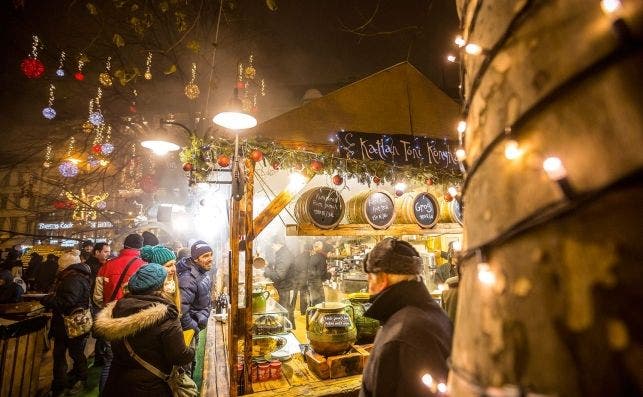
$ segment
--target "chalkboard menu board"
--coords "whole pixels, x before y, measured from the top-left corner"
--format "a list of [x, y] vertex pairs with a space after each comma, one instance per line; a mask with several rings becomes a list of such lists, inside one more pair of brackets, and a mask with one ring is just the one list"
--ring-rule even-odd
[[418, 223], [422, 226], [431, 227], [435, 222], [438, 215], [437, 206], [435, 201], [432, 196], [426, 193], [421, 193], [416, 196], [413, 205], [413, 212], [416, 219]]
[[351, 326], [351, 323], [349, 315], [344, 313], [334, 313], [330, 314], [325, 314], [323, 317], [324, 327], [329, 328], [346, 328]]
[[373, 192], [367, 197], [365, 205], [365, 214], [370, 223], [374, 226], [379, 226], [383, 227], [389, 225], [395, 213], [394, 207], [394, 203], [391, 197], [385, 193], [377, 191]]
[[310, 195], [307, 199], [307, 211], [313, 222], [315, 224], [320, 227], [327, 226], [335, 226], [343, 218], [345, 204], [340, 194], [334, 189], [326, 187], [320, 187], [311, 191]]

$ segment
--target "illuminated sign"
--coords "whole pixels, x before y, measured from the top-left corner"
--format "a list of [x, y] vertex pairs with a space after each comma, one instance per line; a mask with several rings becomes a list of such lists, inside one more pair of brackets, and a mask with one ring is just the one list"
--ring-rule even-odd
[[57, 223], [38, 223], [38, 229], [41, 230], [55, 230], [66, 229], [70, 229], [73, 227], [73, 223], [69, 222], [61, 222]]

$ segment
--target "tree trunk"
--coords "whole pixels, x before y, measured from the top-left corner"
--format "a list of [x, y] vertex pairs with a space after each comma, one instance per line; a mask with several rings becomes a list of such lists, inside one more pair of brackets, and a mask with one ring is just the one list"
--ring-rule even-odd
[[[576, 0], [560, 1], [479, 1], [456, 0], [466, 42], [478, 44], [485, 50], [479, 55], [463, 55], [465, 114], [467, 129], [464, 137], [468, 172], [463, 194], [465, 247], [462, 253], [460, 291], [449, 381], [451, 396], [479, 396], [496, 388], [562, 396], [627, 396], [643, 394], [643, 324], [640, 305], [643, 300], [643, 177], [643, 84], [641, 40], [643, 1], [622, 1], [623, 7], [614, 15], [603, 14], [599, 1]], [[544, 158], [557, 155], [568, 174], [557, 182], [542, 169]], [[505, 158], [505, 143], [512, 138], [524, 152], [515, 161]]]

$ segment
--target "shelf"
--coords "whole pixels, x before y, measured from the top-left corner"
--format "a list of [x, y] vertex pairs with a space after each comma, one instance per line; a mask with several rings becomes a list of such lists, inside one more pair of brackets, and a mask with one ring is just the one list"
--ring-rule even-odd
[[439, 223], [433, 228], [429, 229], [425, 229], [415, 224], [393, 224], [387, 229], [382, 230], [374, 229], [370, 224], [339, 224], [336, 228], [327, 230], [318, 228], [313, 225], [286, 225], [286, 236], [389, 236], [412, 235], [423, 235], [427, 236], [449, 234], [460, 234], [463, 230], [460, 224], [454, 223]]

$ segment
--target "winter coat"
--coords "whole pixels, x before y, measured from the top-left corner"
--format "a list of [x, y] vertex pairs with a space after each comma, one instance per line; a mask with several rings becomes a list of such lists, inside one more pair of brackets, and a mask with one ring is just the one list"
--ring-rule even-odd
[[65, 331], [63, 315], [69, 315], [76, 309], [80, 308], [85, 309], [89, 307], [90, 287], [90, 270], [88, 266], [81, 263], [77, 263], [69, 266], [60, 272], [56, 278], [53, 292], [42, 298], [41, 303], [46, 307], [52, 309], [53, 314], [52, 321], [52, 334], [61, 336], [65, 335]]
[[383, 325], [376, 336], [373, 349], [364, 369], [360, 396], [411, 397], [432, 395], [421, 379], [424, 374], [430, 374], [435, 382], [446, 382], [448, 369], [446, 360], [450, 354], [452, 334], [452, 325], [445, 313], [433, 299], [422, 282], [414, 281], [404, 281], [393, 285], [372, 298], [373, 304], [363, 315], [380, 321]]
[[23, 278], [31, 283], [29, 284], [33, 284], [35, 277], [39, 272], [43, 262], [43, 257], [37, 253], [33, 252], [30, 256], [31, 257], [26, 271]]
[[98, 271], [94, 286], [93, 297], [94, 304], [101, 308], [111, 301], [110, 299], [118, 282], [128, 263], [132, 261], [114, 299], [117, 300], [123, 296], [123, 291], [130, 277], [145, 263], [139, 256], [139, 249], [125, 248], [119, 252], [119, 256], [107, 261]]
[[131, 357], [124, 343], [125, 337], [136, 354], [165, 374], [169, 374], [174, 366], [191, 363], [194, 356], [194, 349], [187, 347], [185, 344], [176, 306], [160, 295], [150, 294], [141, 295], [127, 294], [122, 299], [108, 304], [97, 316], [94, 326], [94, 333], [99, 337], [111, 342], [113, 357], [109, 374], [102, 396], [106, 397], [113, 396], [134, 396], [141, 397], [148, 396], [159, 397], [172, 395], [170, 388], [165, 381], [152, 374]]
[[315, 253], [310, 257], [309, 268], [308, 272], [309, 280], [314, 281], [321, 281], [330, 279], [330, 275], [327, 270], [327, 264], [325, 255], [321, 253]]
[[265, 270], [264, 275], [273, 281], [274, 285], [277, 290], [291, 290], [295, 287], [292, 278], [292, 267], [294, 260], [293, 256], [289, 249], [285, 246], [283, 246], [275, 252], [275, 257], [273, 262], [269, 263]]
[[50, 292], [58, 270], [58, 256], [52, 254], [48, 254], [47, 259], [39, 268], [38, 272], [34, 276], [36, 285], [38, 289], [43, 292]]
[[200, 329], [206, 328], [211, 309], [211, 280], [209, 272], [201, 268], [190, 258], [187, 257], [181, 259], [176, 265], [179, 283], [181, 302], [181, 324], [184, 330], [193, 329], [197, 334]]
[[309, 275], [308, 273], [309, 269], [310, 256], [310, 252], [306, 251], [301, 253], [294, 258], [294, 262], [292, 268], [292, 275], [293, 289], [299, 290], [300, 289], [306, 288]]
[[0, 272], [0, 277], [4, 282], [0, 287], [0, 304], [13, 303], [19, 302], [22, 300], [22, 296], [23, 290], [21, 286], [15, 282], [13, 277], [10, 271], [6, 269], [2, 269]]

